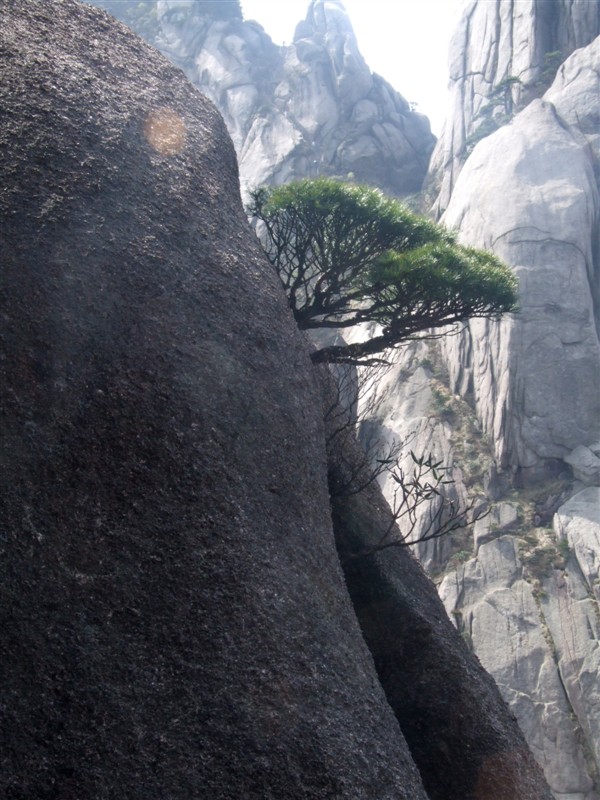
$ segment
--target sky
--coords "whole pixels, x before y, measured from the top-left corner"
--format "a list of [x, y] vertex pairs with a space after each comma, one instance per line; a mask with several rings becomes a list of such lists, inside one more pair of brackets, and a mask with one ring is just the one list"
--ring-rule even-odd
[[[429, 117], [434, 134], [439, 136], [448, 105], [448, 43], [458, 17], [461, 0], [343, 0], [354, 29], [360, 50], [371, 70], [380, 74], [409, 101], [417, 103], [417, 110]], [[257, 20], [277, 44], [291, 43], [296, 23], [305, 18], [309, 0], [241, 0], [244, 18]]]

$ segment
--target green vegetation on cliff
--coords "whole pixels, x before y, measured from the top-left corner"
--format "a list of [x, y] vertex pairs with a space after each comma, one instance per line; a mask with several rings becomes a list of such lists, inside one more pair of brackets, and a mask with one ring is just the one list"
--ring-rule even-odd
[[298, 326], [302, 329], [334, 329], [354, 327], [362, 323], [377, 323], [377, 332], [364, 342], [325, 347], [313, 353], [314, 362], [368, 363], [375, 357], [405, 341], [473, 317], [493, 317], [516, 309], [517, 283], [511, 269], [490, 253], [458, 244], [453, 234], [371, 187], [344, 183], [329, 177], [295, 181], [279, 187], [264, 187], [252, 192], [248, 212], [262, 224], [261, 237], [267, 256], [282, 281]]

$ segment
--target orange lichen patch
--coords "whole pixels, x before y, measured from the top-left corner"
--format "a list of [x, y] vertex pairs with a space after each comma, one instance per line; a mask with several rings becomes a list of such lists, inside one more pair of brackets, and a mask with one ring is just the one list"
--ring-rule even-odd
[[186, 134], [185, 123], [181, 116], [171, 109], [163, 107], [148, 113], [144, 125], [144, 135], [151, 146], [160, 154], [166, 156], [176, 155], [182, 151], [185, 144]]

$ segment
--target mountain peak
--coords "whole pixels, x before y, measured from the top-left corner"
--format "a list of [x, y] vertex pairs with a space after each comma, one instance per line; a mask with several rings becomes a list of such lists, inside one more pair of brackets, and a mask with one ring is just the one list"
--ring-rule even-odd
[[306, 19], [298, 24], [294, 36], [294, 43], [300, 39], [322, 35], [349, 36], [354, 37], [353, 27], [342, 0], [312, 0], [308, 8]]

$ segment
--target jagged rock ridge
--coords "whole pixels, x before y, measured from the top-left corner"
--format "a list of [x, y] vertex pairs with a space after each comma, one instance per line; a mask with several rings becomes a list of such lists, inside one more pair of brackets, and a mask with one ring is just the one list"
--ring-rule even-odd
[[202, 7], [176, 0], [160, 0], [156, 5], [157, 32], [150, 40], [185, 72], [190, 81], [215, 102], [224, 117], [238, 154], [242, 188], [321, 174], [346, 176], [377, 185], [393, 195], [407, 195], [420, 191], [435, 141], [426, 118], [410, 109], [409, 103], [382, 78], [370, 71], [359, 51], [350, 21], [340, 0], [317, 0], [308, 4], [307, 18], [297, 26], [293, 42], [287, 47], [276, 46], [258, 23], [237, 18], [225, 20], [206, 15]]

